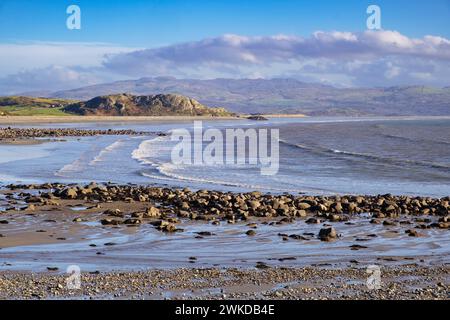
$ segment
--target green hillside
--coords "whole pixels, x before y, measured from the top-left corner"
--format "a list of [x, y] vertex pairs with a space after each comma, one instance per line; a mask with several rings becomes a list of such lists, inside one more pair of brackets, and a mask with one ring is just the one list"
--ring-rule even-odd
[[0, 97], [0, 116], [5, 116], [9, 115], [14, 116], [27, 116], [38, 115], [61, 116], [68, 115], [62, 109], [67, 105], [75, 102], [74, 100], [58, 99], [42, 98], [38, 98], [18, 96], [10, 96], [6, 97]]

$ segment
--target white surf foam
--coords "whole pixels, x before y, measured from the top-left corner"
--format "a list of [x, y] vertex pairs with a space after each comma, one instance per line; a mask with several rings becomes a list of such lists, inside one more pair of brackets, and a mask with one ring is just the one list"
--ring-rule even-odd
[[124, 140], [118, 140], [101, 150], [98, 155], [94, 157], [92, 161], [90, 161], [89, 165], [94, 165], [98, 162], [104, 161], [107, 155], [111, 154], [114, 151], [124, 145]]

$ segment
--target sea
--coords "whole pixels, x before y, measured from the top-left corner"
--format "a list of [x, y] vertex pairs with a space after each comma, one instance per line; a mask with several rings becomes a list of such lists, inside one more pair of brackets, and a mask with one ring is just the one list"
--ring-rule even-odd
[[[172, 134], [180, 129], [193, 132], [194, 121], [115, 122], [42, 124], [29, 124], [30, 127], [94, 129], [133, 129], [137, 131], [162, 132], [167, 135], [69, 137], [55, 141], [29, 145], [0, 145], [0, 184], [57, 182], [68, 183], [109, 182], [124, 184], [144, 184], [170, 187], [241, 192], [256, 190], [276, 194], [280, 193], [325, 195], [336, 194], [394, 194], [440, 197], [450, 196], [450, 117], [389, 117], [347, 118], [306, 117], [302, 118], [272, 118], [266, 121], [258, 121], [243, 119], [202, 121], [203, 130], [217, 129], [225, 134], [226, 129], [254, 129], [257, 133], [262, 129], [279, 131], [278, 145], [279, 149], [277, 174], [267, 175], [262, 174], [260, 163], [231, 164], [227, 163], [174, 163], [172, 153], [179, 140], [174, 140]], [[200, 141], [203, 149], [209, 142]], [[14, 127], [26, 127], [21, 124]]]

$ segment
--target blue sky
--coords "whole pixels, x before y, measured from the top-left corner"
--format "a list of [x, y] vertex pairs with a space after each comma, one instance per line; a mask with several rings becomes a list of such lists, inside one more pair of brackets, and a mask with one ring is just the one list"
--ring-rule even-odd
[[[333, 30], [360, 31], [365, 29], [367, 5], [378, 4], [382, 10], [382, 25], [384, 29], [399, 31], [406, 36], [419, 37], [429, 34], [439, 35], [450, 38], [450, 0], [392, 0], [382, 1], [348, 0], [344, 1], [328, 0], [317, 1], [309, 0], [163, 0], [125, 0], [0, 0], [0, 41], [4, 42], [37, 40], [42, 41], [79, 41], [106, 42], [129, 46], [142, 46], [149, 47], [185, 41], [190, 41], [230, 33], [250, 36], [284, 34], [306, 36], [317, 30], [329, 31]], [[65, 10], [69, 4], [78, 4], [82, 11], [82, 31], [69, 31], [65, 26], [66, 15]]]
[[[180, 78], [259, 78], [288, 77], [310, 82], [317, 82], [346, 87], [365, 86], [419, 85], [450, 86], [450, 0], [342, 0], [202, 0], [130, 0], [126, 1], [108, 0], [0, 0], [0, 95], [38, 90], [48, 91], [67, 89], [116, 80], [156, 76], [174, 76]], [[366, 27], [366, 9], [371, 3], [381, 7], [381, 31], [368, 31]], [[67, 30], [66, 25], [66, 8], [74, 3], [81, 8], [81, 30]]]

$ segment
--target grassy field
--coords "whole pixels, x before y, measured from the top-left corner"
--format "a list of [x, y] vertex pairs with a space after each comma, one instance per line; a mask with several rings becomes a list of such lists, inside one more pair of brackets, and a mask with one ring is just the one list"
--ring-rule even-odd
[[66, 116], [71, 115], [62, 111], [62, 107], [58, 108], [47, 108], [43, 107], [25, 106], [7, 106], [5, 107], [0, 107], [0, 114], [15, 116], [31, 116], [35, 115], [52, 116]]
[[57, 99], [22, 97], [18, 96], [12, 96], [10, 97], [0, 97], [0, 116], [33, 116], [37, 115], [44, 116], [67, 116], [68, 114], [63, 111], [64, 106], [74, 101], [67, 100]]

